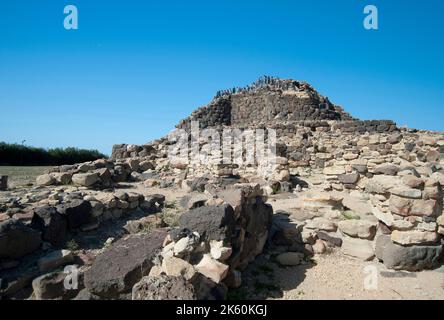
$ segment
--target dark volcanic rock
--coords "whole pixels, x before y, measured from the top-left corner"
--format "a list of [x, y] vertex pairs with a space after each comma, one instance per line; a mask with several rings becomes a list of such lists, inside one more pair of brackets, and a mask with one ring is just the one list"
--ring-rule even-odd
[[213, 240], [223, 240], [229, 237], [234, 231], [235, 223], [234, 210], [229, 204], [223, 204], [225, 205], [201, 207], [191, 210], [183, 214], [180, 218], [180, 229], [187, 229], [198, 232], [202, 239]]
[[169, 276], [165, 275], [161, 275], [157, 276], [151, 276], [145, 277], [132, 288], [132, 300], [194, 300], [196, 299], [193, 286], [182, 277]]
[[91, 293], [106, 299], [115, 299], [122, 295], [129, 294], [134, 284], [138, 282], [144, 276], [148, 274], [153, 265], [152, 261], [156, 255], [162, 248], [162, 244], [167, 234], [165, 230], [155, 230], [147, 235], [132, 235], [118, 241], [113, 245], [98, 256], [91, 267], [85, 274], [85, 286]]
[[86, 224], [90, 221], [92, 209], [90, 202], [77, 199], [75, 199], [70, 202], [62, 204], [57, 207], [57, 211], [61, 213], [62, 215], [66, 216], [68, 222], [68, 226], [70, 229], [74, 229], [84, 224]]
[[425, 269], [431, 269], [439, 265], [439, 260], [443, 254], [443, 245], [427, 246], [403, 246], [393, 243], [388, 235], [382, 235], [377, 238], [376, 245], [376, 250], [375, 252], [378, 259], [384, 262], [384, 265], [388, 268], [397, 270], [418, 271]]
[[55, 207], [48, 206], [44, 206], [35, 209], [31, 224], [33, 228], [42, 231], [42, 236], [44, 241], [47, 241], [56, 246], [62, 244], [65, 238], [66, 233], [67, 229], [67, 222], [66, 217], [58, 213]]
[[342, 239], [338, 237], [333, 236], [325, 232], [320, 231], [318, 232], [317, 233], [317, 237], [322, 240], [327, 242], [333, 245], [333, 246], [340, 247], [342, 246]]
[[244, 222], [241, 229], [245, 229], [245, 234], [242, 248], [236, 248], [236, 244], [234, 249], [241, 249], [239, 255], [234, 254], [231, 261], [233, 265], [236, 259], [240, 269], [246, 267], [249, 262], [253, 261], [256, 256], [261, 253], [268, 236], [268, 230], [270, 229], [272, 220], [273, 212], [272, 206], [263, 202], [262, 197], [257, 197], [255, 203], [244, 205], [244, 209], [241, 213], [241, 222]]
[[41, 233], [23, 224], [22, 222], [11, 219], [0, 223], [0, 258], [20, 258], [27, 254], [37, 250], [40, 246], [42, 241], [41, 238]]

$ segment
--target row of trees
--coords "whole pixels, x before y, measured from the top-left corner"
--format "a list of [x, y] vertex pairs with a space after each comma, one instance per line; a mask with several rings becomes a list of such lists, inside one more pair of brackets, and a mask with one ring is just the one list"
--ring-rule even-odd
[[29, 165], [37, 165], [44, 166], [68, 164], [80, 163], [82, 162], [91, 161], [105, 157], [107, 156], [96, 150], [88, 150], [69, 147], [70, 148], [61, 148], [47, 149], [39, 148], [16, 144], [9, 144], [4, 142], [0, 142], [0, 165], [22, 166]]

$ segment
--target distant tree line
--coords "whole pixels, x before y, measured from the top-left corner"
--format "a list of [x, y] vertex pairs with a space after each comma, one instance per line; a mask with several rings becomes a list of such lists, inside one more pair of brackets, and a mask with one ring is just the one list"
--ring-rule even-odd
[[108, 157], [96, 150], [88, 150], [69, 147], [67, 148], [62, 148], [46, 149], [17, 144], [9, 144], [4, 142], [0, 142], [0, 165], [21, 166], [32, 165], [47, 166], [80, 163]]

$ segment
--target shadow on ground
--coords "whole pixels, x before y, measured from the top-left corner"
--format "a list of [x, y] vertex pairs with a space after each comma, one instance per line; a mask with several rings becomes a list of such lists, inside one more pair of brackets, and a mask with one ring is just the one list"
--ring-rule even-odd
[[[263, 254], [257, 257], [255, 261], [247, 267], [242, 274], [242, 283], [241, 287], [229, 291], [228, 300], [262, 300], [283, 298], [284, 292], [296, 289], [304, 280], [306, 276], [306, 271], [316, 265], [312, 260], [304, 261], [301, 265], [288, 267], [279, 265], [274, 259], [274, 255]], [[276, 273], [279, 273], [279, 279], [285, 279], [285, 281], [277, 280]], [[301, 295], [305, 294], [301, 290]]]

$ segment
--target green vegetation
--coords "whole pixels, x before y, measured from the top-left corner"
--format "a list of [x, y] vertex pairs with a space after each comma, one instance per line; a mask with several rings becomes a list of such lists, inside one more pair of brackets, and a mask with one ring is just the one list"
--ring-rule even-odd
[[68, 241], [67, 241], [65, 246], [67, 250], [74, 251], [78, 250], [79, 248], [79, 246], [77, 242], [73, 239], [72, 239]]
[[172, 227], [176, 227], [179, 225], [179, 221], [180, 215], [179, 216], [180, 211], [179, 209], [176, 201], [173, 201], [169, 202], [165, 202], [164, 207], [162, 211], [159, 215], [159, 216], [168, 226]]
[[341, 213], [344, 218], [344, 219], [349, 220], [360, 220], [360, 216], [355, 213], [351, 211], [345, 211], [341, 212]]
[[53, 166], [67, 164], [71, 164], [91, 161], [102, 158], [106, 158], [106, 155], [103, 154], [96, 150], [88, 150], [69, 147], [70, 148], [63, 148], [45, 149], [16, 144], [11, 144], [0, 142], [0, 165], [17, 166]]

